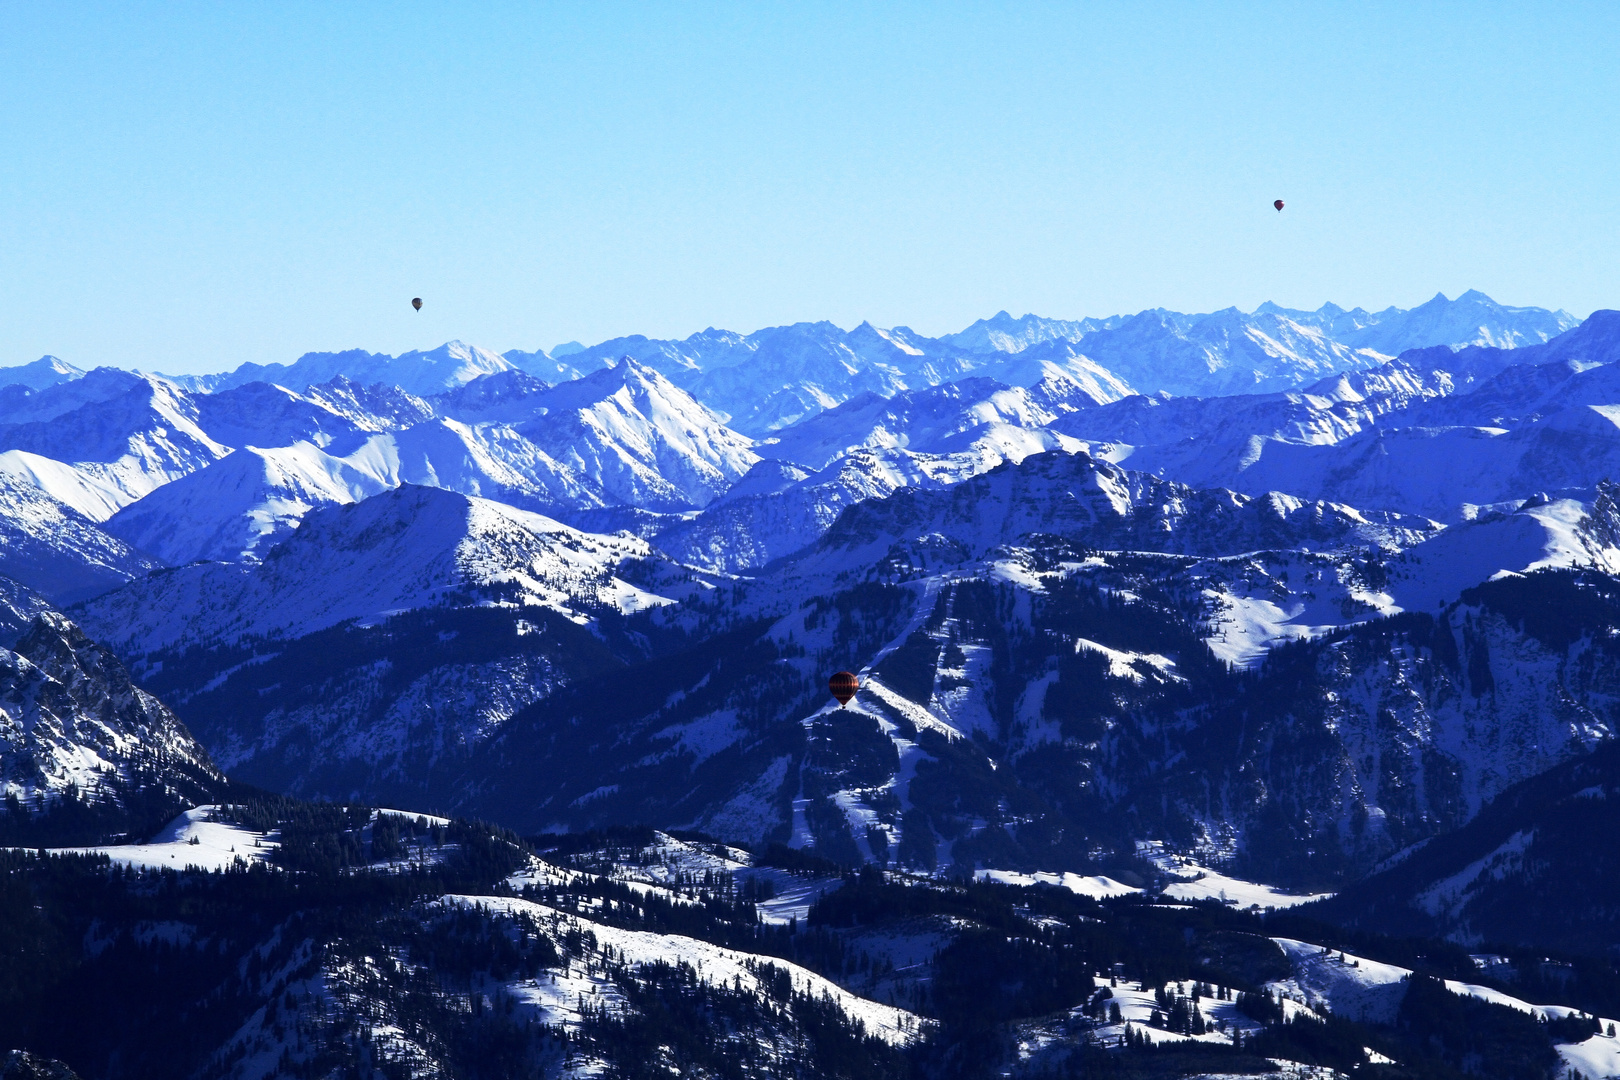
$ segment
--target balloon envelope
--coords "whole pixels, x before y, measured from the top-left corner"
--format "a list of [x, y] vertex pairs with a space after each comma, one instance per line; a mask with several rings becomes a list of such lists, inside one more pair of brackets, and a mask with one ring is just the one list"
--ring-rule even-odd
[[1285, 205], [1283, 200], [1277, 198], [1273, 204], [1277, 211], [1282, 211]]
[[414, 309], [418, 311], [422, 308], [423, 302], [421, 298], [417, 297], [412, 299], [411, 303]]
[[858, 678], [853, 673], [846, 671], [839, 671], [829, 679], [829, 690], [842, 706], [854, 697], [859, 687]]

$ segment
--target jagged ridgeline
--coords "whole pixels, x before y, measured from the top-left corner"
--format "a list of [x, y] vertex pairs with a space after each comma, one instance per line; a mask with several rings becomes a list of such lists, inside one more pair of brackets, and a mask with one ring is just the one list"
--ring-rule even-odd
[[[234, 777], [275, 791], [451, 809], [530, 830], [622, 824], [696, 827], [742, 841], [807, 847], [850, 866], [868, 860], [919, 871], [1133, 868], [1137, 841], [1155, 840], [1293, 887], [1336, 887], [1406, 845], [1460, 825], [1503, 788], [1580, 754], [1611, 735], [1613, 590], [1599, 571], [1557, 568], [1478, 586], [1528, 541], [1582, 560], [1611, 559], [1606, 495], [1573, 521], [1541, 516], [1552, 503], [1444, 529], [1430, 521], [1293, 499], [1186, 488], [1071, 453], [1049, 451], [937, 491], [908, 491], [848, 508], [822, 539], [763, 575], [742, 579], [685, 568], [635, 538], [592, 536], [485, 501], [415, 486], [317, 514], [260, 565], [199, 564], [155, 576], [75, 609], [180, 714]], [[838, 711], [824, 691], [827, 671], [865, 670], [863, 691]], [[1582, 622], [1524, 616], [1532, 596], [1552, 610], [1582, 612]]]
[[0, 650], [0, 782], [5, 794], [0, 816], [0, 843], [46, 845], [101, 843], [114, 839], [145, 836], [163, 826], [180, 811], [215, 798], [230, 785], [202, 747], [161, 701], [134, 685], [122, 663], [108, 649], [89, 640], [72, 622], [57, 613], [40, 614], [12, 650]]
[[[1073, 322], [1001, 315], [947, 337], [819, 324], [501, 355], [458, 344], [395, 358], [355, 351], [184, 379], [40, 362], [0, 392], [0, 835], [6, 878], [0, 933], [0, 1041], [93, 1077], [331, 1075], [1237, 1075], [1271, 1071], [1269, 1059], [1391, 1076], [1617, 1074], [1611, 866], [1582, 848], [1608, 832], [1620, 666], [1620, 316], [1506, 308], [1474, 293], [1414, 309], [1165, 313]], [[837, 671], [859, 676], [847, 705], [827, 694]]]

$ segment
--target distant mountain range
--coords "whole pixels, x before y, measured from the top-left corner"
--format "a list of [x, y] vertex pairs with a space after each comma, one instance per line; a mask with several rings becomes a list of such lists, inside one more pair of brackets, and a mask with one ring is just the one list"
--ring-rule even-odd
[[[0, 388], [0, 1045], [7, 1075], [255, 1078], [295, 1075], [753, 1076], [1530, 1077], [1620, 1075], [1614, 833], [1620, 773], [1620, 313], [1506, 308], [1475, 292], [1406, 310], [1165, 312], [1070, 322], [999, 314], [946, 337], [825, 323], [497, 354], [458, 343], [393, 357], [357, 350], [185, 379], [37, 361]], [[840, 670], [860, 684], [846, 704], [827, 692]]]
[[[1152, 840], [1291, 884], [1337, 885], [1412, 842], [1464, 823], [1494, 794], [1611, 738], [1604, 702], [1620, 675], [1469, 594], [1502, 576], [1620, 571], [1620, 519], [1606, 485], [1620, 459], [1619, 314], [1598, 311], [1586, 323], [1469, 294], [1404, 312], [1258, 310], [1062, 322], [1002, 314], [945, 338], [826, 323], [502, 356], [458, 344], [393, 358], [354, 350], [189, 380], [44, 363], [0, 395], [0, 629], [17, 641], [39, 615], [63, 610], [169, 704], [231, 775], [274, 790], [456, 808], [529, 829], [648, 821], [924, 869], [1087, 867], [1092, 853]], [[850, 709], [829, 713], [819, 683], [839, 666], [860, 672], [867, 688]]]

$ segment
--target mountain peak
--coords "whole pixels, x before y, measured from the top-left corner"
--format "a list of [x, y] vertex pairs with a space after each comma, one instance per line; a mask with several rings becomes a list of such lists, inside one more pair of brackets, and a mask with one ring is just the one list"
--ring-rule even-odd
[[12, 367], [0, 368], [0, 386], [23, 385], [35, 390], [40, 390], [85, 376], [85, 371], [67, 363], [54, 355], [47, 354], [32, 362]]

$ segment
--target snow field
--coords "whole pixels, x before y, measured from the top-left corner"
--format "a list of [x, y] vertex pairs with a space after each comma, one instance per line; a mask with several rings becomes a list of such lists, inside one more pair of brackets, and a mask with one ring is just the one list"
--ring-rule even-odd
[[[1118, 985], [1109, 987], [1112, 997], [1103, 1001], [1104, 1017], [1110, 1016], [1111, 1005], [1119, 1004], [1121, 1016], [1120, 1023], [1105, 1023], [1092, 1030], [1092, 1040], [1100, 1046], [1120, 1046], [1127, 1024], [1136, 1033], [1143, 1035], [1155, 1044], [1190, 1041], [1227, 1045], [1232, 1044], [1231, 1032], [1235, 1030], [1247, 1035], [1262, 1029], [1260, 1025], [1237, 1011], [1234, 1001], [1222, 1001], [1207, 997], [1201, 999], [1195, 1006], [1209, 1028], [1203, 1035], [1186, 1035], [1151, 1026], [1149, 1022], [1154, 1011], [1164, 1012], [1157, 1004], [1155, 990], [1125, 979], [1118, 979]], [[1192, 983], [1172, 984], [1167, 988], [1174, 994], [1179, 990], [1190, 999]], [[1094, 977], [1100, 988], [1109, 986], [1109, 976], [1097, 973]], [[1070, 1015], [1079, 1016], [1083, 1013], [1077, 1008]]]
[[[1385, 1024], [1393, 1021], [1403, 999], [1410, 970], [1293, 939], [1272, 938], [1288, 955], [1295, 969], [1290, 978], [1269, 983], [1268, 988], [1284, 996], [1285, 1009], [1290, 1000], [1299, 1000], [1304, 1007], [1325, 1008], [1353, 1019]], [[1575, 1069], [1591, 1078], [1620, 1076], [1620, 1038], [1606, 1034], [1613, 1023], [1620, 1032], [1620, 1022], [1600, 1016], [1601, 1033], [1579, 1042], [1555, 1045], [1565, 1067]], [[1443, 984], [1450, 992], [1513, 1009], [1542, 1020], [1581, 1015], [1580, 1010], [1561, 1005], [1535, 1005], [1495, 989], [1447, 979]]]
[[734, 848], [722, 848], [723, 854], [716, 854], [706, 846], [681, 840], [658, 831], [653, 844], [641, 850], [630, 860], [616, 861], [598, 874], [553, 865], [540, 859], [531, 860], [531, 867], [510, 876], [506, 883], [519, 891], [526, 886], [566, 888], [584, 881], [606, 878], [624, 885], [639, 895], [660, 897], [674, 903], [699, 904], [700, 883], [706, 873], [718, 880], [728, 879], [739, 890], [751, 882], [768, 885], [775, 896], [754, 902], [761, 923], [773, 925], [805, 924], [811, 904], [822, 895], [842, 886], [839, 877], [808, 877], [770, 866], [754, 866], [748, 853]]
[[1352, 1019], [1385, 1024], [1393, 1022], [1404, 996], [1410, 970], [1326, 949], [1321, 946], [1286, 938], [1272, 938], [1293, 964], [1294, 973], [1290, 978], [1268, 984], [1268, 988], [1282, 996], [1314, 1010], [1323, 1007]]
[[[906, 1045], [916, 1038], [927, 1022], [904, 1010], [860, 998], [819, 975], [784, 960], [739, 952], [687, 937], [621, 929], [597, 923], [536, 903], [516, 898], [454, 895], [441, 898], [436, 904], [532, 916], [547, 933], [556, 936], [575, 930], [594, 934], [598, 952], [609, 948], [632, 967], [659, 962], [690, 965], [707, 984], [763, 993], [763, 986], [747, 965], [748, 961], [769, 963], [788, 973], [795, 992], [819, 998], [830, 997], [850, 1018], [863, 1024], [868, 1032], [896, 1045]], [[550, 992], [531, 987], [533, 1000], [543, 1006]]]
[[207, 820], [218, 807], [207, 805], [188, 810], [175, 819], [146, 844], [48, 849], [57, 854], [104, 854], [118, 864], [144, 868], [184, 870], [194, 868], [210, 871], [224, 871], [239, 859], [246, 863], [268, 863], [270, 855], [279, 846], [273, 834], [256, 832], [235, 824]]
[[1159, 842], [1138, 842], [1138, 854], [1148, 859], [1174, 879], [1161, 893], [1165, 899], [1189, 902], [1213, 900], [1238, 908], [1281, 909], [1320, 900], [1333, 894], [1290, 894], [1266, 885], [1228, 876], [1185, 857], [1169, 852]]
[[1040, 871], [1029, 874], [1003, 870], [981, 869], [975, 875], [976, 880], [1019, 886], [1045, 885], [1067, 889], [1080, 895], [1101, 899], [1142, 893], [1142, 889], [1130, 886], [1103, 875], [1086, 876], [1068, 872], [1050, 872]]

